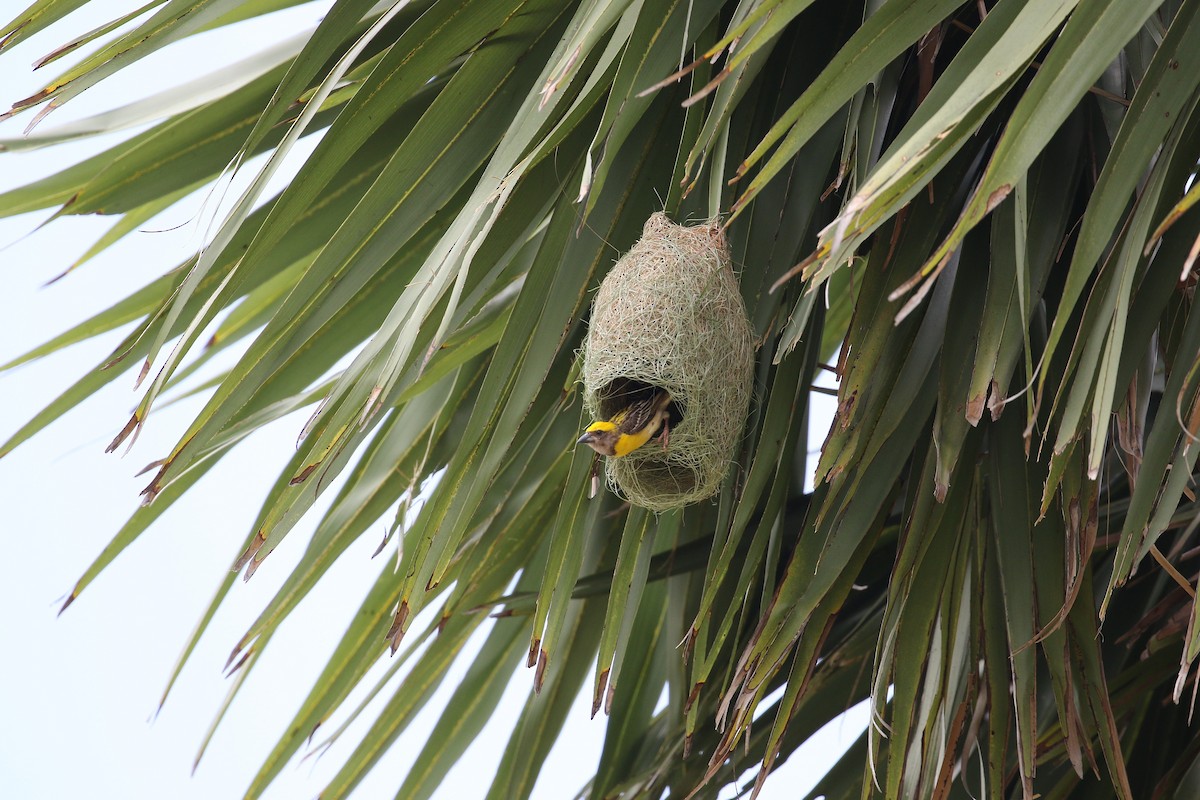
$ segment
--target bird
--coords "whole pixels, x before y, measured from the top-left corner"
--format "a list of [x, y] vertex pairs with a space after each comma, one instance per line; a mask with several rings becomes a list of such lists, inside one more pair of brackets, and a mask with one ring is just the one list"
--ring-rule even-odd
[[667, 391], [659, 389], [642, 396], [615, 413], [607, 420], [601, 420], [591, 423], [577, 440], [576, 444], [585, 444], [601, 455], [616, 457], [625, 456], [641, 447], [661, 431], [664, 450], [668, 439], [671, 396]]

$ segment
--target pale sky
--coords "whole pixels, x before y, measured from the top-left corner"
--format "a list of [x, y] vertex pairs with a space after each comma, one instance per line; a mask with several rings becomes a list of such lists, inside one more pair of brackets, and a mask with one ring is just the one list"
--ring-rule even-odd
[[[55, 617], [63, 596], [133, 511], [146, 478], [133, 477], [146, 463], [165, 454], [200, 405], [195, 399], [155, 411], [132, 453], [107, 455], [102, 452], [140, 397], [129, 371], [32, 441], [0, 461], [4, 553], [0, 560], [0, 629], [6, 654], [0, 661], [0, 785], [5, 799], [239, 798], [310, 687], [379, 567], [370, 557], [378, 541], [368, 534], [350, 549], [272, 642], [227, 715], [194, 776], [191, 764], [230, 683], [221, 673], [230, 648], [288, 573], [313, 525], [300, 525], [249, 583], [238, 582], [157, 718], [158, 701], [178, 654], [239, 547], [266, 491], [289, 455], [306, 411], [243, 443], [106, 570], [61, 617]], [[0, 220], [0, 264], [7, 289], [0, 296], [0, 364], [129, 294], [193, 252], [205, 235], [202, 194], [154, 219], [140, 231], [47, 288], [42, 285], [63, 271], [113, 222], [113, 218], [68, 218], [26, 237], [49, 213]], [[328, 2], [311, 4], [241, 26], [234, 36], [202, 35], [173, 47], [131, 73], [107, 81], [50, 115], [41, 125], [47, 129], [170, 86], [314, 22]], [[0, 375], [0, 438], [6, 438], [111, 350], [125, 330]], [[105, 0], [0, 56], [0, 108], [31, 93], [57, 74], [55, 64], [33, 75], [29, 63], [80, 32], [142, 3]], [[524, 670], [515, 677], [497, 715], [435, 795], [464, 800], [483, 797], [531, 681]], [[534, 793], [544, 800], [573, 797], [594, 767], [603, 736], [602, 721], [588, 718], [588, 698], [581, 697]], [[809, 745], [766, 782], [765, 800], [802, 796], [861, 729], [865, 716], [858, 712]], [[465, 664], [460, 660], [439, 694], [353, 795], [366, 800], [392, 797]], [[98, 151], [97, 142], [0, 156], [0, 191], [18, 186]], [[288, 765], [266, 796], [283, 799], [314, 797], [351, 749], [359, 723], [326, 758]], [[27, 116], [0, 125], [0, 138], [20, 136]], [[0, 16], [26, 4], [8, 4]]]

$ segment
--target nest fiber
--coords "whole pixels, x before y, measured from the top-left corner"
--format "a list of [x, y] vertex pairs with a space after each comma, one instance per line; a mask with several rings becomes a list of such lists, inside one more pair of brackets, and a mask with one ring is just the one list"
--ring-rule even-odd
[[606, 419], [629, 403], [630, 393], [667, 389], [674, 400], [667, 449], [656, 439], [625, 457], [607, 459], [607, 477], [611, 488], [634, 504], [656, 512], [678, 508], [712, 496], [718, 490], [733, 458], [746, 417], [751, 389], [754, 352], [752, 332], [734, 274], [725, 237], [717, 222], [689, 228], [675, 224], [659, 212], [646, 221], [641, 239], [616, 264], [597, 291], [584, 350], [583, 375], [585, 406], [594, 419]]

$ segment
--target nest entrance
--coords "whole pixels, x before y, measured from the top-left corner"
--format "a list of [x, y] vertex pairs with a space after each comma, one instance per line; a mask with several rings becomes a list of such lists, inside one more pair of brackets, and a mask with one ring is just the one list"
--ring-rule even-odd
[[717, 492], [735, 454], [748, 409], [754, 357], [754, 338], [730, 259], [723, 231], [717, 221], [690, 227], [677, 225], [660, 212], [647, 219], [641, 239], [615, 265], [596, 292], [583, 353], [584, 402], [592, 419], [606, 419], [647, 393], [665, 389], [672, 397], [668, 446], [652, 441], [625, 456], [607, 459], [606, 470], [611, 488], [632, 503], [653, 511], [666, 511], [706, 499]]
[[[598, 405], [600, 418], [609, 419], [620, 410], [651, 396], [662, 388], [633, 378], [619, 377], [596, 389], [596, 401]], [[685, 414], [684, 406], [674, 397], [668, 407], [668, 426], [673, 429], [683, 421]]]

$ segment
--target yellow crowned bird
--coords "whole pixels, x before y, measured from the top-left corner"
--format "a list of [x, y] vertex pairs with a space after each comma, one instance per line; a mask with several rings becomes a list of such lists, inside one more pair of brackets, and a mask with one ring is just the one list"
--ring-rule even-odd
[[610, 419], [592, 422], [578, 440], [576, 444], [586, 444], [599, 454], [614, 457], [619, 457], [627, 455], [645, 444], [661, 430], [664, 450], [667, 445], [671, 397], [666, 390], [656, 390], [635, 400], [629, 405], [615, 413]]

